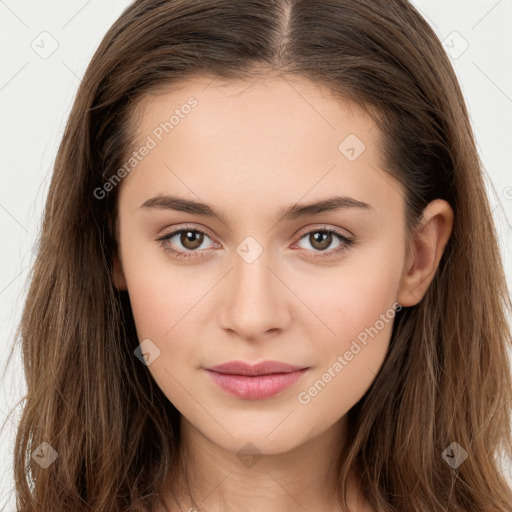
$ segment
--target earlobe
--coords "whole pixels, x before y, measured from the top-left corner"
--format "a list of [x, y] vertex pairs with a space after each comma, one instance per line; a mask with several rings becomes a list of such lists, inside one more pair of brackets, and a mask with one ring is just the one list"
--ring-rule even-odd
[[453, 211], [448, 202], [437, 198], [426, 206], [422, 219], [412, 236], [410, 250], [407, 256], [400, 284], [397, 300], [400, 304], [406, 307], [418, 304], [422, 299], [434, 277], [443, 253], [452, 231], [453, 221]]

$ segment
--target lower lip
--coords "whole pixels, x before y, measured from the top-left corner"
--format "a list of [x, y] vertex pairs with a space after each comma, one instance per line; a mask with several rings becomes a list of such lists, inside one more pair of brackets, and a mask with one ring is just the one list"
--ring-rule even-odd
[[288, 388], [298, 381], [306, 372], [308, 368], [307, 369], [298, 370], [293, 372], [255, 376], [250, 376], [230, 374], [224, 374], [210, 370], [206, 370], [212, 379], [221, 389], [234, 396], [245, 399], [254, 400], [258, 400], [268, 398], [275, 395]]

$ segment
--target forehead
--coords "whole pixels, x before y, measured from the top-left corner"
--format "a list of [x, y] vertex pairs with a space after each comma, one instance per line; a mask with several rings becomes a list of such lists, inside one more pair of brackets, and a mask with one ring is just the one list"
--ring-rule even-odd
[[[217, 78], [199, 76], [162, 87], [155, 93], [147, 94], [138, 102], [132, 126], [137, 144], [161, 124], [171, 120], [173, 133], [179, 133], [178, 126], [185, 124], [199, 135], [204, 143], [208, 141], [207, 134], [213, 135], [220, 130], [213, 130], [212, 122], [224, 129], [222, 140], [229, 144], [228, 136], [240, 133], [240, 128], [250, 129], [251, 137], [258, 133], [263, 137], [279, 134], [276, 144], [283, 140], [290, 142], [298, 139], [301, 134], [311, 136], [315, 131], [318, 138], [335, 139], [346, 126], [363, 136], [365, 132], [377, 130], [374, 121], [362, 108], [338, 95], [324, 85], [312, 82], [302, 77], [263, 77], [241, 81], [228, 81]], [[189, 108], [191, 101], [195, 106]]]
[[149, 194], [176, 192], [177, 188], [186, 195], [194, 194], [224, 203], [229, 195], [240, 204], [254, 202], [253, 207], [258, 208], [256, 198], [263, 196], [274, 200], [279, 208], [284, 202], [296, 201], [307, 195], [307, 200], [338, 193], [353, 196], [365, 202], [389, 202], [401, 194], [400, 185], [382, 169], [379, 130], [368, 113], [356, 104], [334, 95], [328, 88], [299, 77], [259, 78], [249, 81], [228, 82], [208, 77], [196, 78], [173, 85], [141, 100], [132, 119], [135, 150], [150, 142], [152, 147], [123, 182], [122, 186], [130, 188], [130, 197], [140, 199]]

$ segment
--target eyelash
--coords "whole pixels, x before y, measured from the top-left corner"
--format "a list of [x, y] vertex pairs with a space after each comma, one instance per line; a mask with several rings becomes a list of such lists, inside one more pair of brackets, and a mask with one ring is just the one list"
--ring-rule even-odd
[[[308, 257], [313, 258], [322, 258], [335, 256], [340, 254], [348, 248], [354, 245], [356, 239], [349, 238], [337, 230], [332, 228], [324, 228], [320, 229], [315, 229], [305, 233], [299, 238], [299, 240], [313, 233], [331, 233], [335, 235], [342, 244], [338, 248], [327, 251], [313, 251], [319, 254], [316, 254]], [[165, 251], [172, 254], [175, 257], [187, 259], [193, 257], [198, 257], [199, 250], [194, 250], [182, 251], [174, 249], [166, 242], [176, 235], [187, 231], [191, 231], [195, 233], [200, 233], [211, 238], [205, 231], [192, 227], [185, 226], [177, 230], [171, 232], [157, 239], [157, 240]]]

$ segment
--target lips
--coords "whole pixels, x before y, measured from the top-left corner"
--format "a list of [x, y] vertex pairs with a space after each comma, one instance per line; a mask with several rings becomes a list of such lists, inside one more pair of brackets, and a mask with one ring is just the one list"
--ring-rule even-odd
[[233, 361], [207, 368], [208, 369], [219, 373], [243, 375], [251, 375], [255, 376], [260, 375], [266, 375], [280, 373], [289, 373], [306, 368], [302, 366], [296, 366], [278, 361], [267, 360], [256, 364], [251, 364], [240, 361]]
[[211, 367], [205, 369], [215, 384], [229, 394], [240, 398], [256, 400], [268, 398], [281, 392], [293, 385], [308, 371], [309, 367], [298, 366], [271, 360], [255, 364], [251, 364], [240, 361], [233, 361]]

